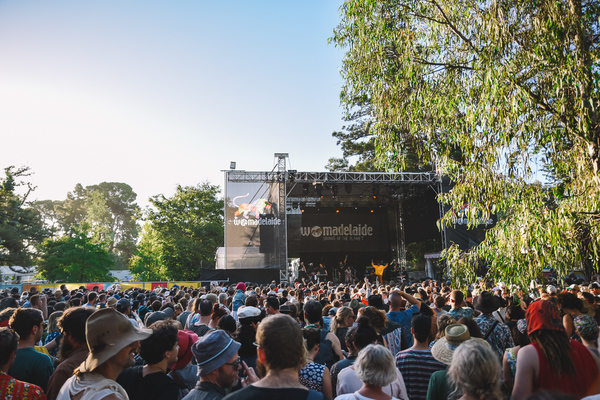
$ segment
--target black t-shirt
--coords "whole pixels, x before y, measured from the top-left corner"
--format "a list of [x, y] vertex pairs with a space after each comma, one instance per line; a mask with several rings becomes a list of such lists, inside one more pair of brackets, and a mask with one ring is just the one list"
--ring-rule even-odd
[[323, 399], [322, 394], [312, 390], [301, 389], [297, 388], [259, 388], [251, 385], [234, 392], [226, 396], [223, 400], [278, 400], [282, 399], [289, 400], [309, 400], [309, 392], [311, 393], [310, 400], [314, 400]]
[[134, 366], [134, 367], [126, 369], [119, 374], [117, 381], [126, 391], [130, 400], [150, 400], [154, 399], [161, 400], [178, 400], [179, 388], [175, 381], [167, 375], [161, 372], [152, 373], [142, 377], [142, 372], [143, 366]]

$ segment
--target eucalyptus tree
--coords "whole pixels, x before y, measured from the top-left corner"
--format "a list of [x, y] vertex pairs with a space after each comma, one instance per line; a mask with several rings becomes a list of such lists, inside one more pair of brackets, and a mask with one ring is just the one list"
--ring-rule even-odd
[[[473, 279], [477, 262], [486, 262], [492, 275], [510, 281], [525, 282], [540, 275], [544, 266], [552, 267], [563, 273], [577, 266], [594, 267], [599, 253], [600, 189], [600, 126], [598, 122], [599, 83], [600, 5], [597, 1], [587, 0], [348, 0], [341, 6], [341, 21], [331, 40], [347, 50], [342, 69], [345, 84], [340, 98], [351, 114], [356, 98], [370, 98], [374, 119], [375, 147], [379, 163], [387, 169], [401, 169], [404, 156], [403, 144], [408, 138], [425, 161], [435, 162], [441, 172], [449, 175], [456, 184], [451, 192], [440, 198], [453, 207], [441, 222], [448, 224], [460, 205], [472, 226], [494, 212], [500, 217], [497, 225], [487, 232], [485, 242], [467, 253], [453, 247], [445, 253], [454, 277], [460, 283]], [[540, 184], [541, 171], [547, 172], [546, 181]]]

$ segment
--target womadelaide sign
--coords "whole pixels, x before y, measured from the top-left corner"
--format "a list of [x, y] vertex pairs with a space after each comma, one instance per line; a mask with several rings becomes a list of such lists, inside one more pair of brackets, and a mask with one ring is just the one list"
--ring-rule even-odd
[[330, 251], [344, 251], [348, 252], [359, 251], [387, 251], [389, 246], [389, 228], [384, 214], [357, 213], [350, 214], [336, 213], [320, 213], [318, 214], [303, 214], [300, 229], [300, 238], [303, 251], [313, 252]]

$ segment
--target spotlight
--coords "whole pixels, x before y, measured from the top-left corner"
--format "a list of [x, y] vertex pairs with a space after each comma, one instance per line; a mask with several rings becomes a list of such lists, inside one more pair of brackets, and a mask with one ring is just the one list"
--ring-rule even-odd
[[296, 177], [297, 170], [289, 170], [288, 173], [288, 178], [290, 182], [294, 182]]

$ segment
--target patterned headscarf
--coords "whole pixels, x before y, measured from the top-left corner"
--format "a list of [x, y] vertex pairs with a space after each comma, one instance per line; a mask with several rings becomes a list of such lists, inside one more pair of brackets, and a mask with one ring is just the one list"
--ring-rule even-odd
[[582, 339], [593, 340], [598, 335], [599, 329], [598, 325], [595, 319], [589, 315], [580, 315], [575, 318], [573, 322], [577, 333]]
[[519, 320], [518, 320], [516, 325], [519, 332], [522, 334], [526, 333], [527, 329], [527, 324], [526, 319], [521, 319]]
[[562, 321], [561, 314], [554, 298], [547, 300], [538, 300], [531, 303], [527, 309], [526, 316], [527, 330], [529, 335], [536, 331], [541, 329], [550, 330], [565, 331]]

